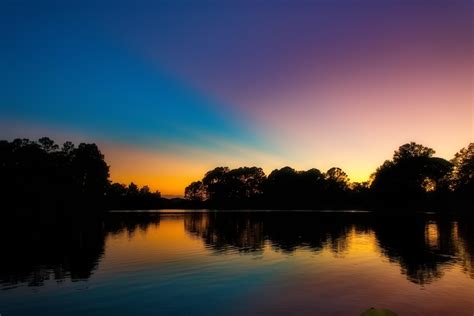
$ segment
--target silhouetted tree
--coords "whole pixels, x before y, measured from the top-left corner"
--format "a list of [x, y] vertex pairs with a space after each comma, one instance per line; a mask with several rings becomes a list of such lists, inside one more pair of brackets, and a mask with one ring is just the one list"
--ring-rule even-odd
[[75, 149], [75, 145], [71, 142], [70, 141], [66, 141], [63, 145], [61, 149], [62, 154], [66, 156], [72, 156], [73, 153]]
[[126, 186], [124, 184], [118, 183], [112, 183], [109, 187], [108, 191], [108, 195], [110, 196], [119, 197], [123, 197], [127, 195], [128, 194], [128, 190]]
[[41, 148], [47, 153], [50, 153], [55, 151], [58, 150], [59, 146], [58, 145], [54, 143], [54, 141], [47, 137], [43, 137], [39, 139], [38, 142], [39, 143]]
[[283, 167], [285, 168], [277, 169], [273, 170], [268, 177], [265, 190], [265, 195], [266, 199], [272, 207], [281, 208], [285, 208], [289, 207], [289, 201], [293, 201], [293, 203], [298, 203], [301, 196], [298, 190], [298, 174], [296, 170], [290, 167]]
[[66, 209], [77, 208], [83, 204], [93, 205], [82, 209], [100, 208], [108, 184], [109, 168], [105, 162], [103, 156], [95, 144], [80, 144], [77, 149], [71, 142], [66, 142], [61, 149], [50, 138], [44, 137], [35, 142], [25, 139], [16, 139], [11, 142], [5, 141], [0, 141], [0, 193], [3, 203], [9, 206], [10, 210], [22, 210], [22, 215], [33, 214], [37, 216], [56, 216], [60, 214]]
[[453, 167], [451, 172], [449, 176], [449, 184], [451, 189], [456, 193], [457, 197], [463, 200], [468, 204], [472, 206], [473, 205], [474, 187], [474, 143], [470, 143], [467, 148], [462, 148], [455, 156], [451, 161]]
[[383, 206], [392, 207], [409, 206], [446, 207], [451, 204], [465, 208], [472, 204], [474, 168], [474, 147], [473, 143], [459, 151], [451, 162], [433, 156], [435, 150], [413, 142], [402, 145], [394, 153], [392, 160], [385, 161], [371, 177], [370, 184], [351, 184], [347, 175], [341, 168], [333, 167], [323, 174], [317, 168], [299, 172], [290, 167], [273, 170], [267, 178], [262, 169], [257, 167], [244, 167], [233, 169], [218, 167], [207, 172], [202, 180], [191, 183], [185, 190], [185, 199], [163, 199], [159, 191], [152, 192], [148, 186], [139, 187], [132, 182], [127, 186], [109, 182], [109, 167], [96, 144], [81, 143], [76, 147], [72, 142], [65, 142], [61, 147], [45, 136], [36, 141], [25, 139], [16, 139], [10, 142], [0, 140], [0, 197], [5, 205], [12, 209], [21, 210], [25, 214], [65, 215], [64, 210], [90, 205], [95, 207], [82, 207], [83, 211], [95, 208], [122, 209], [148, 209], [165, 207], [260, 208], [295, 209], [347, 208]]
[[295, 169], [288, 167], [283, 167], [285, 168], [273, 170], [268, 177], [265, 194], [267, 203], [273, 207], [286, 209], [289, 208], [307, 208], [316, 207], [319, 203], [323, 194], [324, 186], [324, 176], [319, 170], [314, 168], [306, 171], [296, 171]]
[[439, 184], [443, 182], [443, 178], [448, 174], [451, 167], [449, 162], [441, 158], [433, 158], [434, 150], [412, 142], [401, 146], [394, 154], [392, 161], [385, 161], [383, 165], [378, 168], [374, 176], [371, 188], [376, 200], [385, 204], [385, 206], [415, 206], [425, 201], [428, 192], [436, 191]]
[[202, 180], [202, 182], [206, 189], [209, 200], [214, 201], [221, 200], [227, 198], [228, 194], [226, 179], [226, 174], [231, 170], [227, 167], [219, 167], [207, 172]]
[[96, 199], [103, 197], [108, 186], [109, 171], [109, 167], [106, 163], [102, 154], [96, 144], [89, 144], [81, 143], [74, 152], [71, 163], [75, 183], [77, 187], [87, 198]]
[[148, 186], [144, 186], [140, 188], [133, 182], [127, 186], [119, 183], [113, 183], [108, 186], [107, 194], [107, 204], [108, 208], [113, 210], [128, 209], [159, 209], [163, 204], [163, 200], [159, 191], [152, 192]]
[[346, 173], [340, 168], [336, 167], [331, 167], [325, 174], [325, 197], [328, 204], [333, 203], [344, 203], [347, 197], [347, 194], [349, 190], [349, 179]]
[[226, 182], [228, 189], [228, 198], [236, 200], [249, 199], [257, 197], [263, 193], [263, 184], [266, 179], [266, 176], [261, 168], [253, 167], [242, 167], [240, 168], [234, 169], [225, 174]]
[[133, 196], [138, 196], [139, 190], [138, 186], [135, 183], [131, 182], [128, 187], [128, 195]]
[[324, 194], [324, 181], [325, 183], [324, 175], [321, 171], [315, 168], [307, 170], [298, 172], [298, 190], [299, 198], [301, 202], [301, 208], [312, 208], [316, 207], [321, 204]]
[[370, 184], [369, 180], [364, 182], [355, 182], [350, 184], [349, 198], [348, 205], [355, 208], [366, 209], [370, 207]]
[[150, 188], [146, 185], [142, 187], [139, 191], [139, 195], [141, 195], [145, 196], [151, 193]]
[[201, 202], [207, 200], [207, 195], [206, 188], [203, 183], [202, 181], [195, 181], [185, 188], [185, 198], [190, 200], [192, 201], [196, 201]]
[[326, 180], [330, 182], [342, 190], [346, 190], [348, 188], [349, 180], [348, 176], [347, 175], [342, 169], [337, 167], [333, 167], [328, 170], [325, 174], [325, 176]]
[[430, 148], [414, 142], [410, 142], [399, 147], [394, 153], [393, 157], [393, 161], [396, 163], [406, 160], [410, 160], [414, 158], [429, 158], [436, 154], [434, 150]]
[[[263, 191], [263, 185], [266, 178], [262, 169], [255, 167], [244, 167], [230, 170], [228, 167], [218, 167], [208, 172], [207, 172], [202, 181], [202, 186], [198, 183], [192, 184], [194, 185], [188, 188], [188, 196], [202, 197], [206, 196], [210, 202], [221, 204], [230, 201], [237, 203], [240, 201], [257, 198]], [[199, 193], [201, 189], [205, 191], [205, 194]]]

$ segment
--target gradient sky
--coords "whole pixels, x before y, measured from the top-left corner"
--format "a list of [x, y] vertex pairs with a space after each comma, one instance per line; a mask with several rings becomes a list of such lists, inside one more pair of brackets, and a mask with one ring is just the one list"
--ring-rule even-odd
[[5, 0], [0, 2], [0, 138], [30, 137], [34, 139], [47, 135], [60, 142], [67, 140], [97, 142], [111, 167], [111, 180], [147, 184], [167, 195], [182, 195], [184, 187], [215, 166], [262, 166], [266, 172], [288, 165], [301, 169], [316, 167], [323, 171], [338, 165], [355, 181], [364, 181], [399, 145], [412, 140], [434, 148], [439, 156], [449, 159], [461, 148], [473, 141], [473, 1], [365, 1], [361, 0], [299, 1], [41, 1]]

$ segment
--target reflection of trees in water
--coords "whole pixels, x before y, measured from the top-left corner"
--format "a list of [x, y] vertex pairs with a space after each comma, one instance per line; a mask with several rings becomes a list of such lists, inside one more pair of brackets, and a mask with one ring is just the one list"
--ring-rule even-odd
[[399, 263], [403, 272], [411, 282], [423, 284], [429, 283], [435, 279], [440, 278], [443, 274], [439, 266], [452, 262], [452, 251], [449, 247], [449, 243], [443, 242], [440, 240], [446, 237], [445, 231], [435, 226], [433, 222], [426, 223], [424, 219], [398, 217], [396, 218], [380, 218], [374, 226], [374, 229], [382, 252], [390, 261]]
[[392, 218], [381, 218], [377, 220], [374, 229], [382, 252], [390, 261], [399, 263], [403, 272], [412, 283], [427, 284], [443, 276], [444, 269], [457, 263], [461, 264], [465, 272], [474, 278], [472, 265], [473, 251], [472, 224], [468, 218], [456, 222], [446, 219], [426, 220], [422, 218], [402, 217], [394, 217]]
[[2, 251], [2, 260], [0, 260], [0, 283], [8, 287], [24, 282], [30, 286], [42, 286], [45, 281], [53, 279], [60, 283], [68, 279], [75, 281], [88, 279], [96, 268], [104, 252], [105, 239], [107, 234], [114, 235], [127, 232], [131, 238], [137, 230], [146, 231], [149, 225], [159, 225], [159, 215], [137, 214], [127, 214], [112, 214], [103, 220], [85, 219], [81, 221], [69, 221], [50, 224], [26, 222], [13, 225], [2, 226], [0, 230], [0, 244]]
[[474, 222], [469, 220], [464, 221], [460, 221], [453, 223], [453, 237], [456, 254], [460, 263], [462, 264], [463, 270], [466, 273], [470, 275], [470, 277], [474, 279]]
[[235, 249], [244, 252], [262, 251], [266, 240], [270, 243], [273, 249], [290, 253], [299, 248], [306, 248], [316, 252], [327, 248], [337, 255], [342, 255], [347, 251], [352, 231], [356, 234], [368, 234], [374, 232], [382, 254], [400, 265], [402, 272], [412, 283], [427, 284], [443, 276], [443, 269], [457, 263], [461, 264], [465, 272], [474, 278], [474, 242], [473, 225], [468, 218], [455, 222], [448, 219], [429, 220], [417, 217], [375, 217], [371, 215], [309, 213], [202, 213], [185, 215], [185, 227], [187, 231], [202, 238], [208, 247], [217, 250]]
[[118, 235], [127, 232], [129, 238], [134, 238], [133, 237], [137, 231], [141, 232], [146, 233], [149, 227], [150, 226], [157, 227], [160, 222], [160, 214], [156, 213], [122, 212], [108, 214], [107, 219], [105, 222], [105, 227], [107, 231], [110, 235]]
[[335, 253], [343, 253], [347, 248], [348, 243], [347, 236], [352, 228], [352, 223], [342, 220], [337, 220], [335, 216], [323, 215], [316, 216], [313, 214], [305, 213], [295, 214], [279, 214], [274, 217], [270, 215], [266, 222], [265, 232], [274, 249], [286, 252], [292, 252], [301, 247], [309, 248], [314, 251], [319, 251], [326, 247], [330, 249]]
[[0, 283], [12, 285], [20, 283], [26, 283], [31, 286], [43, 285], [46, 280], [54, 279], [60, 282], [68, 278], [75, 281], [89, 278], [96, 267], [104, 251], [104, 241], [105, 233], [100, 222], [86, 223], [65, 223], [61, 225], [45, 225], [29, 223], [23, 223], [13, 228], [2, 227], [0, 235], [0, 241], [2, 252], [2, 259], [0, 263]]
[[272, 213], [208, 213], [192, 214], [185, 216], [185, 227], [187, 231], [202, 238], [207, 246], [217, 250], [234, 249], [245, 252], [262, 251], [266, 240], [270, 243], [274, 250], [292, 252], [298, 248], [303, 247], [318, 251], [327, 246], [335, 253], [344, 252], [348, 246], [347, 234], [356, 226], [357, 230], [364, 231], [368, 229], [361, 223], [355, 222], [356, 218], [348, 216], [339, 216], [331, 214], [297, 213], [278, 212]]
[[224, 215], [217, 213], [197, 213], [184, 216], [185, 229], [190, 233], [198, 236], [202, 238], [208, 247], [221, 251], [229, 249], [236, 249], [242, 252], [249, 252], [262, 251], [264, 244], [263, 223], [259, 217], [254, 214], [234, 213], [228, 213]]
[[[474, 224], [471, 218], [463, 218], [455, 221], [441, 218], [430, 220], [418, 217], [382, 217], [364, 214], [298, 213], [275, 212], [229, 213], [196, 213], [183, 215], [185, 228], [187, 232], [202, 239], [208, 247], [217, 251], [236, 250], [245, 253], [261, 252], [267, 243], [275, 250], [290, 253], [300, 248], [309, 249], [316, 252], [327, 249], [337, 256], [342, 256], [347, 252], [351, 239], [354, 235], [375, 234], [379, 249], [389, 260], [400, 265], [402, 273], [412, 282], [424, 285], [443, 276], [443, 269], [454, 264], [460, 264], [465, 273], [474, 279]], [[0, 228], [0, 246], [3, 251], [0, 263], [0, 283], [8, 287], [22, 282], [32, 286], [43, 285], [46, 280], [55, 279], [58, 283], [68, 279], [73, 281], [88, 279], [96, 268], [104, 252], [105, 239], [107, 235], [113, 236], [125, 233], [131, 238], [138, 232], [146, 233], [150, 227], [160, 225], [161, 215], [150, 213], [114, 213], [101, 220], [63, 223], [52, 225], [42, 225], [34, 223], [23, 223]]]

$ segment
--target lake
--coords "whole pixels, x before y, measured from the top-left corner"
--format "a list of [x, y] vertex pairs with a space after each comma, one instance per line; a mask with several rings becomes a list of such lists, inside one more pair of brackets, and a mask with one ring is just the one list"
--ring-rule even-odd
[[157, 212], [120, 212], [108, 214], [104, 219], [82, 223], [24, 223], [1, 230], [2, 259], [0, 265], [0, 312], [2, 316], [19, 315], [239, 315], [266, 314], [357, 315], [372, 306], [388, 308], [402, 315], [474, 315], [474, 223], [472, 218], [443, 217], [432, 214], [413, 216], [383, 216], [361, 212], [206, 212], [165, 210]]

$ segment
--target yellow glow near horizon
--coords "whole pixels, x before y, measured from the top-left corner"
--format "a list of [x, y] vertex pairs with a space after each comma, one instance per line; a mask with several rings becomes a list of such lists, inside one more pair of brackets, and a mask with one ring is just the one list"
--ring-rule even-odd
[[[229, 154], [208, 152], [208, 151], [186, 148], [181, 148], [177, 154], [169, 151], [147, 150], [135, 147], [106, 143], [100, 144], [100, 146], [107, 162], [110, 166], [111, 181], [127, 184], [133, 182], [140, 186], [147, 185], [153, 190], [159, 190], [164, 196], [183, 196], [185, 187], [194, 181], [200, 180], [207, 171], [219, 166], [226, 166], [233, 168], [244, 166], [253, 166], [262, 167], [267, 176], [272, 170], [288, 166], [300, 170], [306, 170], [312, 168], [316, 168], [323, 172], [334, 166], [339, 167], [347, 173], [351, 182], [361, 182], [368, 181], [371, 175], [386, 159], [390, 159], [396, 147], [386, 153], [372, 152], [372, 161], [365, 161], [365, 157], [343, 155], [336, 161], [329, 161], [329, 157], [322, 156], [312, 164], [299, 162], [294, 163], [290, 161], [262, 155], [256, 152], [248, 154], [256, 158], [253, 159], [247, 156], [233, 157]], [[452, 157], [447, 156], [442, 158], [449, 159]]]
[[216, 137], [210, 141], [217, 144], [218, 150], [174, 144], [170, 147], [150, 146], [146, 148], [142, 146], [134, 146], [85, 135], [69, 130], [56, 129], [36, 124], [30, 124], [30, 129], [19, 130], [18, 126], [26, 125], [24, 121], [0, 125], [0, 132], [11, 139], [18, 137], [23, 138], [38, 139], [38, 135], [48, 135], [60, 144], [68, 139], [77, 144], [81, 142], [96, 142], [110, 167], [110, 181], [127, 184], [133, 182], [140, 186], [148, 185], [152, 191], [158, 190], [165, 196], [183, 196], [185, 187], [194, 181], [200, 180], [207, 171], [219, 166], [227, 166], [231, 168], [246, 166], [262, 167], [267, 176], [274, 169], [289, 166], [297, 170], [306, 170], [317, 167], [322, 173], [333, 167], [339, 167], [345, 171], [352, 182], [366, 182], [372, 173], [387, 159], [391, 159], [394, 151], [401, 145], [412, 140], [437, 150], [435, 156], [449, 160], [463, 147], [474, 141], [473, 134], [467, 133], [465, 129], [458, 130], [455, 143], [453, 135], [444, 138], [437, 134], [430, 138], [414, 139], [402, 136], [388, 140], [380, 138], [364, 138], [365, 142], [355, 144], [342, 140], [335, 142], [325, 142], [323, 137], [313, 141], [318, 144], [295, 138], [293, 142], [285, 142], [285, 148], [281, 148], [281, 155], [270, 154], [264, 151], [228, 143]]

